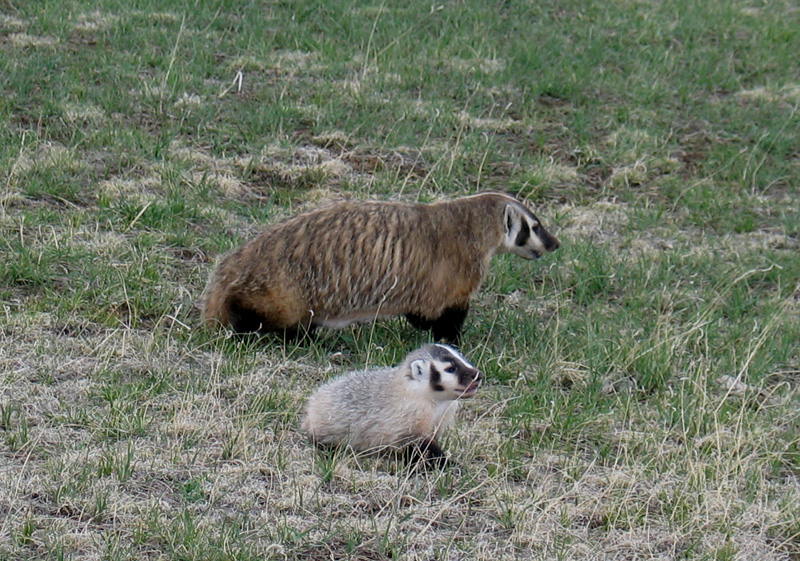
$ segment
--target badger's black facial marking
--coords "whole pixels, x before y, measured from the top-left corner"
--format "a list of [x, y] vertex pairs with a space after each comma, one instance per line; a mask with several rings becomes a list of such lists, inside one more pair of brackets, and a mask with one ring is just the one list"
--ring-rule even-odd
[[441, 374], [433, 364], [432, 364], [430, 368], [430, 382], [431, 388], [435, 391], [439, 392], [445, 390], [444, 386], [441, 383]]
[[540, 237], [545, 247], [548, 251], [554, 251], [560, 247], [560, 243], [558, 239], [553, 236], [547, 231], [543, 230]]
[[528, 223], [524, 220], [520, 220], [520, 229], [516, 237], [515, 241], [515, 245], [520, 247], [524, 247], [530, 237], [530, 229]]
[[459, 374], [459, 384], [464, 387], [470, 386], [473, 382], [482, 380], [483, 377], [481, 372], [478, 369], [463, 369]]

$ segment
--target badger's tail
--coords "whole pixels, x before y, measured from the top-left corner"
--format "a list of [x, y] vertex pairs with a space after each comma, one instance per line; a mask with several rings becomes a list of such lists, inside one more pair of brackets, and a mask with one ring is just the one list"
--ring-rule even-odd
[[230, 295], [228, 289], [220, 280], [218, 273], [216, 271], [212, 276], [206, 288], [201, 296], [201, 319], [204, 325], [211, 327], [230, 324]]

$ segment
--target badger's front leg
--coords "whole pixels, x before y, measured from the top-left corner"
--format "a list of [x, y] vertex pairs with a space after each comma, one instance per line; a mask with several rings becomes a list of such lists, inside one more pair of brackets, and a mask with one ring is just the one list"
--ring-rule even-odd
[[468, 304], [446, 308], [440, 316], [431, 322], [434, 339], [438, 341], [446, 341], [454, 344], [458, 344], [462, 327], [468, 313]]
[[406, 462], [413, 467], [429, 465], [442, 469], [446, 468], [449, 464], [446, 454], [434, 439], [426, 439], [410, 445], [405, 449], [404, 457]]
[[455, 344], [459, 341], [461, 330], [468, 312], [468, 304], [446, 308], [439, 317], [433, 319], [429, 319], [417, 314], [406, 314], [406, 318], [411, 325], [417, 329], [433, 331], [433, 338], [437, 341], [443, 341]]

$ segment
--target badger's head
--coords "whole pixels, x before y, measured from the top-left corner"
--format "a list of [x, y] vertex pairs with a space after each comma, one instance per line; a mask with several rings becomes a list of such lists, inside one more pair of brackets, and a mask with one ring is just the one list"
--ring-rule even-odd
[[504, 222], [505, 232], [499, 252], [510, 252], [526, 259], [535, 259], [540, 257], [545, 253], [554, 251], [559, 248], [560, 244], [559, 240], [547, 231], [534, 214], [519, 202], [512, 200], [506, 204], [504, 214]]
[[411, 382], [415, 392], [424, 393], [436, 401], [442, 401], [473, 397], [477, 392], [483, 378], [482, 372], [475, 368], [466, 358], [453, 348], [442, 344], [435, 344], [423, 347], [410, 355], [409, 373], [407, 375]]

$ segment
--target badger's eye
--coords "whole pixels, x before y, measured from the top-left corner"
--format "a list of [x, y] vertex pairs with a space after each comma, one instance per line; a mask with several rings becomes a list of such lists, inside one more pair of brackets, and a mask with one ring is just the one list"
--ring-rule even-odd
[[445, 372], [450, 373], [454, 373], [456, 372], [456, 368], [453, 364], [450, 365], [444, 369]]

